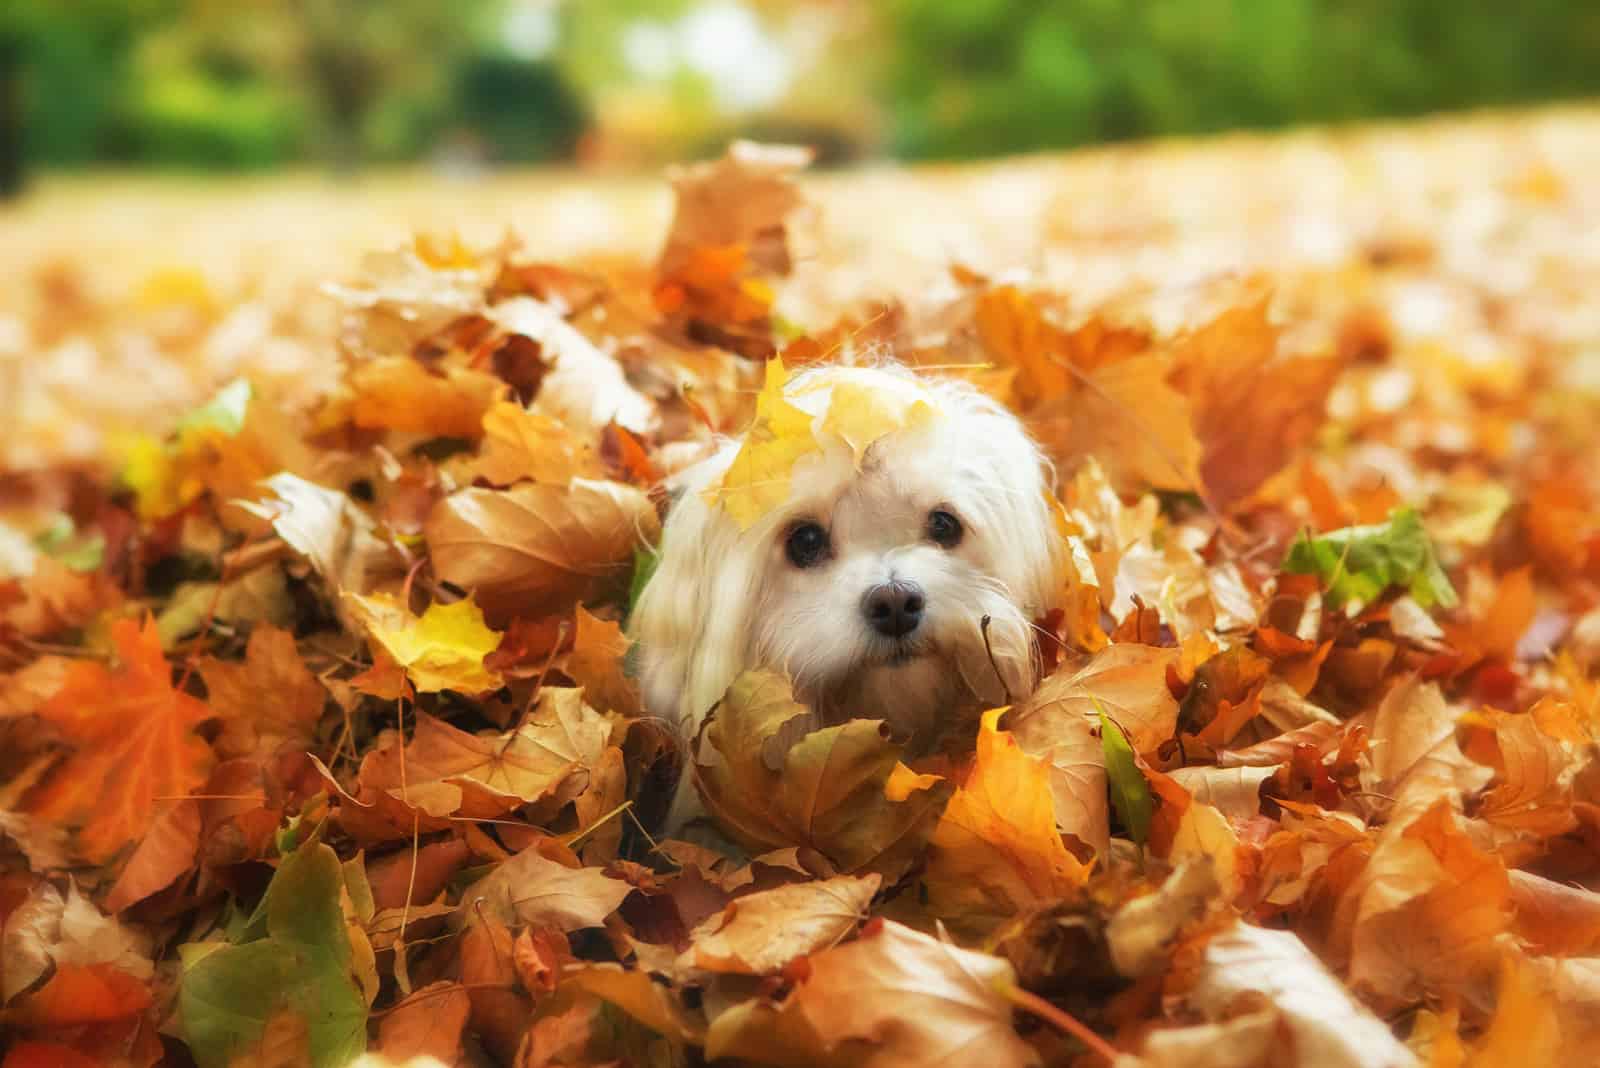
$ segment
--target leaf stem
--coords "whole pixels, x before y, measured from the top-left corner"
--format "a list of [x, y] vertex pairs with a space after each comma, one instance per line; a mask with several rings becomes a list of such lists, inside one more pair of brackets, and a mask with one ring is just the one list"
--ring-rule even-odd
[[1011, 982], [997, 984], [999, 992], [1014, 1005], [1044, 1020], [1063, 1032], [1075, 1038], [1111, 1065], [1121, 1055], [1116, 1048], [1070, 1013], [1039, 996]]

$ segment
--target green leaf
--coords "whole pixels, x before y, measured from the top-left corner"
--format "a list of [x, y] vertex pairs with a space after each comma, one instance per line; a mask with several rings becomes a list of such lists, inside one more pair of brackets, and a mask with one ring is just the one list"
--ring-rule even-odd
[[214, 429], [230, 436], [237, 435], [243, 427], [252, 395], [252, 387], [248, 381], [241, 379], [224, 386], [210, 401], [186, 414], [178, 423], [177, 430], [180, 437], [200, 429]]
[[269, 1019], [287, 1010], [306, 1021], [311, 1065], [343, 1067], [366, 1050], [367, 1006], [352, 974], [353, 955], [340, 902], [345, 873], [332, 847], [314, 841], [284, 858], [265, 895], [266, 938], [204, 951], [187, 946], [179, 996], [184, 1035], [200, 1068], [223, 1067], [258, 1042]]
[[635, 548], [633, 560], [633, 571], [631, 579], [625, 619], [630, 617], [644, 589], [654, 574], [659, 564], [660, 558], [659, 552], [652, 548]]
[[1313, 538], [1306, 534], [1292, 546], [1282, 566], [1285, 572], [1316, 575], [1322, 581], [1329, 606], [1336, 609], [1348, 605], [1364, 606], [1373, 602], [1391, 588], [1403, 588], [1424, 608], [1436, 605], [1447, 608], [1456, 605], [1458, 597], [1440, 564], [1418, 514], [1411, 507], [1392, 510], [1387, 523], [1345, 528]]
[[36, 548], [55, 559], [68, 568], [80, 572], [92, 572], [100, 567], [104, 557], [105, 541], [103, 534], [96, 530], [85, 536], [78, 533], [71, 517], [59, 512], [48, 527], [34, 536], [33, 541]]
[[1094, 702], [1100, 721], [1102, 747], [1111, 799], [1120, 820], [1134, 842], [1141, 847], [1147, 842], [1154, 809], [1154, 800], [1147, 781], [1137, 765], [1134, 751], [1120, 728], [1105, 712], [1096, 698]]

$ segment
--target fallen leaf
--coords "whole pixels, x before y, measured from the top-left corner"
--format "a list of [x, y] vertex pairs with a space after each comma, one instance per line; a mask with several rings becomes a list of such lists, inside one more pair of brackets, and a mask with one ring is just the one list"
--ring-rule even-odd
[[348, 496], [288, 473], [279, 473], [262, 482], [272, 496], [242, 505], [247, 511], [271, 522], [280, 538], [308, 560], [334, 591], [367, 592], [380, 576], [397, 571], [397, 555], [388, 543], [378, 536], [376, 524]]
[[521, 484], [505, 491], [478, 488], [463, 490], [442, 500], [429, 516], [424, 532], [439, 577], [473, 593], [489, 621], [499, 624], [516, 615], [536, 614], [543, 608], [565, 607], [575, 599], [585, 600], [609, 587], [625, 584], [636, 545], [655, 543], [660, 527], [656, 512], [645, 492], [624, 484], [576, 478], [567, 486]]
[[78, 826], [77, 846], [87, 858], [102, 864], [145, 834], [159, 799], [184, 797], [202, 784], [214, 759], [210, 747], [192, 730], [214, 714], [203, 702], [176, 690], [154, 624], [120, 620], [111, 629], [121, 663], [114, 670], [95, 662], [74, 663], [60, 691], [38, 710], [39, 716], [56, 724], [78, 748], [49, 777], [26, 797], [26, 809], [39, 818]]
[[253, 628], [243, 663], [225, 662], [209, 656], [200, 662], [198, 669], [206, 683], [208, 704], [223, 721], [223, 731], [215, 745], [224, 758], [285, 749], [303, 749], [311, 743], [327, 697], [327, 691], [305, 666], [291, 633], [267, 623]]
[[458, 983], [440, 981], [420, 988], [395, 1006], [382, 1020], [379, 1026], [377, 1052], [400, 1063], [430, 1058], [436, 1063], [455, 1064], [460, 1060], [462, 1039], [470, 1011], [470, 999]]
[[499, 646], [501, 635], [485, 624], [483, 614], [471, 597], [450, 604], [434, 603], [418, 618], [392, 595], [378, 594], [367, 596], [347, 592], [345, 602], [370, 637], [402, 668], [418, 691], [431, 693], [448, 689], [472, 695], [501, 687], [503, 679], [484, 665], [484, 659]]
[[738, 897], [718, 914], [701, 923], [691, 934], [692, 945], [686, 952], [695, 967], [718, 972], [752, 975], [773, 974], [796, 958], [834, 946], [859, 925], [882, 880], [875, 874], [861, 877], [841, 876], [831, 879], [796, 884]]
[[357, 364], [348, 375], [345, 383], [354, 395], [350, 403], [350, 419], [357, 427], [476, 439], [482, 432], [485, 413], [506, 393], [505, 384], [491, 374], [453, 366], [437, 373], [410, 356], [389, 356]]
[[[993, 1068], [1039, 1064], [1038, 1053], [1018, 1036], [1013, 1026], [1011, 1005], [1000, 991], [1016, 981], [1010, 965], [998, 958], [962, 949], [891, 921], [871, 926], [855, 941], [808, 957], [805, 977], [781, 1004], [771, 1008], [751, 1001], [714, 1019], [706, 1040], [706, 1056], [714, 1060], [727, 1055], [780, 1064], [853, 1065], [862, 1068], [891, 1068], [962, 1063], [980, 1049], [984, 1064]], [[796, 1038], [811, 1041], [809, 1047], [792, 1045]]]
[[548, 925], [567, 932], [602, 925], [633, 889], [628, 883], [603, 875], [598, 869], [566, 866], [543, 855], [535, 845], [517, 854], [463, 892], [459, 915], [468, 923], [483, 913], [509, 924]]
[[574, 477], [599, 477], [602, 472], [592, 448], [560, 420], [536, 414], [515, 403], [501, 401], [490, 408], [482, 418], [483, 443], [473, 469], [478, 476], [495, 485], [505, 486], [526, 479], [563, 487]]
[[629, 643], [618, 622], [598, 618], [580, 605], [576, 611], [576, 624], [572, 650], [566, 661], [565, 671], [584, 691], [584, 699], [596, 708], [630, 718], [641, 715], [641, 701], [637, 682], [626, 673], [625, 664]]
[[[705, 728], [705, 743], [717, 757], [697, 764], [702, 799], [721, 828], [753, 851], [804, 845], [828, 857], [842, 873], [877, 872], [887, 881], [898, 880], [918, 857], [951, 791], [948, 783], [918, 784], [907, 792], [886, 792], [902, 751], [889, 740], [880, 721], [856, 720], [791, 736], [783, 729], [811, 712], [793, 700], [788, 681], [775, 673], [749, 672], [736, 679]], [[775, 755], [768, 752], [773, 742], [783, 741]]]

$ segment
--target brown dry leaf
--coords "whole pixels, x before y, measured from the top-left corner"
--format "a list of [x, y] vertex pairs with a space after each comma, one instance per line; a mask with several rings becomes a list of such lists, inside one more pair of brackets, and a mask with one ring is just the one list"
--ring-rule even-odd
[[1571, 776], [1574, 769], [1572, 759], [1562, 742], [1544, 732], [1532, 714], [1493, 714], [1485, 710], [1474, 718], [1487, 721], [1493, 728], [1500, 765], [1494, 781], [1478, 802], [1476, 816], [1497, 827], [1543, 838], [1563, 834], [1577, 825], [1572, 808]]
[[627, 675], [624, 665], [629, 643], [618, 622], [598, 618], [580, 605], [576, 611], [576, 630], [572, 650], [566, 661], [565, 672], [583, 689], [586, 702], [599, 710], [630, 718], [640, 715], [641, 707], [638, 683]]
[[1525, 871], [1510, 871], [1509, 876], [1510, 902], [1514, 915], [1517, 934], [1540, 953], [1577, 956], [1600, 956], [1600, 893], [1579, 887], [1564, 885]]
[[654, 543], [660, 530], [656, 511], [644, 491], [618, 483], [575, 478], [567, 487], [525, 483], [504, 491], [476, 488], [459, 492], [438, 503], [423, 530], [439, 577], [474, 593], [491, 623], [560, 607], [625, 584], [635, 547]]
[[924, 880], [934, 913], [964, 925], [980, 925], [1045, 906], [1067, 897], [1083, 885], [1091, 870], [1067, 852], [1058, 833], [1051, 788], [1051, 764], [1025, 754], [1012, 734], [996, 729], [1003, 709], [986, 712], [978, 737], [976, 762], [966, 782], [953, 795], [933, 833]]
[[1189, 1005], [1211, 1019], [1222, 1018], [1244, 995], [1259, 995], [1278, 1013], [1280, 1030], [1274, 1051], [1277, 1057], [1292, 1056], [1295, 1063], [1331, 1068], [1409, 1068], [1417, 1064], [1415, 1057], [1392, 1035], [1387, 1026], [1354, 998], [1292, 932], [1269, 930], [1241, 923], [1207, 941], [1196, 982], [1187, 995]]
[[439, 981], [420, 988], [391, 1009], [379, 1025], [377, 1051], [381, 1056], [403, 1063], [414, 1058], [430, 1058], [445, 1065], [460, 1063], [462, 1038], [469, 1017], [471, 1004], [467, 994], [457, 982]]
[[1132, 644], [1114, 644], [1074, 664], [1064, 665], [1007, 716], [1006, 726], [1026, 753], [1048, 760], [1056, 818], [1061, 829], [1103, 854], [1109, 837], [1103, 754], [1097, 731], [1097, 701], [1129, 738], [1137, 751], [1149, 751], [1171, 737], [1177, 721], [1178, 705], [1166, 683], [1167, 671], [1178, 664], [1179, 650]]
[[476, 475], [495, 485], [504, 486], [526, 479], [537, 482], [564, 486], [574, 477], [600, 477], [603, 472], [592, 447], [561, 421], [531, 412], [512, 401], [494, 404], [484, 415], [482, 422], [483, 441], [480, 452], [472, 469]]
[[514, 336], [526, 338], [535, 343], [546, 364], [530, 412], [560, 422], [592, 443], [605, 425], [614, 422], [634, 432], [649, 433], [659, 421], [654, 404], [630, 385], [618, 363], [565, 320], [554, 306], [522, 296], [498, 305], [488, 311], [490, 319]]
[[[844, 873], [873, 871], [894, 882], [917, 860], [951, 789], [942, 781], [920, 782], [890, 798], [886, 791], [899, 764], [900, 748], [890, 742], [881, 722], [860, 720], [814, 730], [812, 713], [794, 700], [787, 680], [771, 672], [749, 672], [737, 678], [707, 724], [697, 772], [704, 804], [723, 830], [754, 851], [804, 845], [825, 855]], [[794, 736], [795, 724], [804, 724], [798, 737]]]
[[1171, 381], [1188, 399], [1192, 408], [1194, 434], [1201, 448], [1199, 471], [1208, 496], [1219, 507], [1228, 508], [1238, 503], [1289, 462], [1321, 425], [1329, 393], [1343, 366], [1337, 357], [1281, 357], [1278, 329], [1268, 320], [1268, 299], [1264, 296], [1228, 310], [1183, 338], [1173, 347]]
[[153, 620], [142, 626], [131, 620], [120, 620], [111, 629], [120, 662], [116, 670], [88, 660], [74, 664], [61, 690], [37, 711], [41, 717], [57, 725], [77, 749], [25, 798], [25, 808], [37, 818], [79, 827], [76, 844], [84, 856], [102, 864], [145, 835], [159, 800], [184, 797], [203, 783], [215, 756], [193, 729], [214, 714], [206, 704], [173, 688], [171, 674]]
[[473, 924], [486, 915], [506, 924], [547, 925], [566, 932], [602, 926], [632, 890], [631, 884], [604, 875], [599, 869], [569, 866], [546, 857], [535, 844], [515, 855], [464, 891], [457, 916], [461, 923]]
[[862, 1068], [927, 1068], [931, 1065], [969, 1064], [976, 1054], [987, 1068], [1038, 1065], [1039, 1054], [1014, 1031], [1011, 1003], [1001, 993], [1016, 981], [1010, 965], [1000, 958], [969, 951], [890, 921], [870, 925], [856, 941], [808, 957], [806, 974], [784, 1002], [774, 1007], [750, 1001], [715, 1018], [706, 1039], [706, 1055], [713, 1060], [728, 1055], [781, 1065], [858, 1066]]
[[129, 927], [98, 910], [78, 889], [76, 883], [69, 883], [65, 895], [47, 882], [36, 883], [6, 918], [0, 956], [0, 1000], [9, 1001], [55, 969], [70, 966], [107, 966], [136, 980], [148, 980], [153, 974], [150, 937], [136, 927]]
[[591, 773], [603, 766], [612, 725], [583, 702], [577, 690], [551, 687], [543, 691], [533, 713], [521, 728], [503, 734], [466, 732], [429, 715], [419, 713], [414, 734], [403, 758], [393, 742], [367, 753], [358, 776], [358, 801], [365, 807], [345, 806], [340, 819], [347, 830], [365, 842], [382, 841], [411, 834], [413, 809], [420, 811], [424, 829], [444, 829], [446, 816], [493, 819], [525, 804], [553, 796], [570, 799], [588, 788]]
[[741, 246], [748, 249], [751, 262], [764, 272], [784, 275], [790, 268], [785, 221], [804, 201], [792, 176], [811, 162], [813, 151], [806, 147], [758, 144], [750, 141], [733, 141], [720, 159], [676, 169], [669, 174], [676, 196], [676, 210], [656, 269], [659, 276], [670, 278], [680, 274], [695, 250], [706, 247]]
[[1508, 929], [1511, 916], [1509, 880], [1502, 861], [1478, 849], [1458, 826], [1447, 796], [1438, 800], [1412, 822], [1387, 827], [1351, 896], [1356, 905], [1353, 921], [1349, 978], [1351, 985], [1387, 1002], [1408, 1001], [1419, 989], [1462, 989], [1491, 979], [1500, 961], [1499, 937]]
[[484, 414], [507, 393], [507, 386], [495, 376], [466, 368], [452, 367], [436, 373], [409, 356], [389, 356], [358, 364], [351, 369], [345, 382], [354, 395], [350, 401], [349, 418], [357, 427], [417, 433], [435, 437], [478, 438], [483, 432]]
[[207, 656], [197, 667], [206, 684], [208, 702], [224, 724], [215, 746], [223, 758], [304, 748], [312, 742], [328, 693], [300, 658], [293, 634], [269, 624], [258, 624], [252, 631], [243, 662], [226, 662]]
[[305, 557], [334, 591], [366, 592], [379, 578], [400, 571], [397, 554], [391, 545], [379, 536], [375, 522], [346, 495], [287, 473], [280, 473], [262, 482], [272, 496], [242, 505], [250, 513], [271, 521], [276, 532], [293, 550]]
[[776, 973], [796, 958], [832, 947], [850, 933], [866, 917], [867, 907], [883, 880], [873, 874], [861, 877], [841, 876], [831, 879], [793, 884], [737, 898], [718, 914], [700, 924], [691, 934], [692, 945], [685, 953], [689, 964], [709, 971], [756, 975]]

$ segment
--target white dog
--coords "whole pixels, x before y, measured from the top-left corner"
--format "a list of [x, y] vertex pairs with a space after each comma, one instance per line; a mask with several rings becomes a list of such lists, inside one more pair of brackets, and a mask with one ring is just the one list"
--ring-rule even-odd
[[[798, 374], [782, 387], [792, 421], [810, 417], [815, 444], [794, 461], [788, 487], [764, 514], [737, 522], [718, 494], [745, 441], [736, 439], [677, 477], [678, 498], [667, 517], [657, 570], [637, 605], [630, 629], [639, 646], [642, 693], [647, 710], [677, 724], [694, 747], [705, 718], [739, 672], [761, 666], [786, 671], [799, 698], [831, 719], [882, 719], [901, 736], [926, 737], [962, 709], [1028, 694], [1036, 680], [1038, 658], [1031, 625], [1057, 598], [1063, 549], [1051, 511], [1048, 467], [1015, 416], [962, 382], [921, 378], [901, 367], [826, 367]], [[871, 440], [829, 431], [831, 406], [847, 394], [852, 411], [914, 412]], [[681, 782], [666, 825], [673, 832], [698, 812], [690, 768]]]

